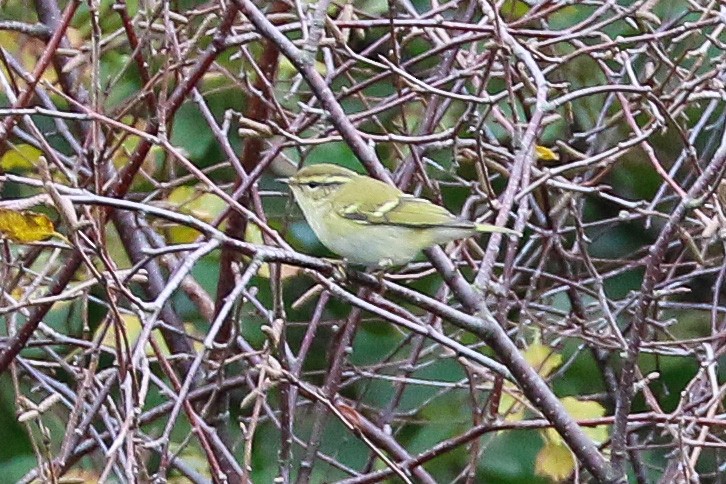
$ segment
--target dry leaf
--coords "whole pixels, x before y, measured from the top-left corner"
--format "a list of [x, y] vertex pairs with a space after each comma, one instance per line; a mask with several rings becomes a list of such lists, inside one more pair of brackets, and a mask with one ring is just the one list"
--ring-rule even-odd
[[719, 184], [717, 191], [718, 199], [721, 205], [723, 211], [726, 212], [726, 180], [722, 179]]
[[46, 240], [56, 235], [61, 235], [56, 233], [54, 226], [51, 220], [44, 214], [27, 211], [15, 211], [7, 209], [0, 209], [0, 234], [5, 238], [17, 243], [28, 243]]
[[354, 408], [344, 404], [340, 403], [336, 405], [336, 406], [341, 415], [346, 418], [351, 425], [355, 428], [360, 429], [361, 427], [361, 421], [359, 412]]

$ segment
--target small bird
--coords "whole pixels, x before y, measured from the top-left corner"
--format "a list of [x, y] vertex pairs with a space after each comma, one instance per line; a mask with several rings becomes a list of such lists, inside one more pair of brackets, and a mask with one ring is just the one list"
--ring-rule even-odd
[[478, 232], [497, 232], [520, 235], [516, 231], [488, 224], [480, 224], [457, 218], [446, 209], [429, 201], [403, 192], [397, 188], [381, 181], [333, 164], [317, 164], [302, 168], [293, 176], [286, 180], [307, 221], [322, 244], [330, 250], [353, 264], [381, 268], [406, 264], [415, 258], [419, 252], [432, 246], [471, 236]]

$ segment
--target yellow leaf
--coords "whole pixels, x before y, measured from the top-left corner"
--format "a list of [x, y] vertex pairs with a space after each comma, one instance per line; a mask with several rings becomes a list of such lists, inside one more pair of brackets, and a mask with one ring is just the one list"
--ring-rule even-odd
[[538, 145], [535, 148], [535, 153], [539, 161], [559, 161], [559, 155], [549, 148], [544, 146]]
[[[576, 420], [585, 420], [599, 418], [604, 416], [606, 412], [604, 407], [600, 403], [589, 400], [579, 400], [574, 397], [565, 397], [560, 399], [563, 406], [569, 415]], [[605, 442], [608, 437], [608, 425], [593, 427], [583, 427], [583, 432], [595, 442], [600, 443]], [[544, 436], [550, 442], [564, 445], [562, 438], [555, 430], [550, 428], [546, 430]]]
[[[278, 69], [279, 71], [279, 78], [283, 80], [289, 80], [296, 76], [298, 72], [297, 68], [285, 57], [281, 57]], [[315, 70], [324, 77], [327, 73], [327, 69], [326, 65], [322, 62], [315, 60]]]
[[571, 475], [575, 468], [575, 461], [569, 448], [565, 445], [557, 444], [547, 441], [536, 457], [535, 469], [536, 475], [545, 476], [555, 481], [562, 481], [566, 479]]
[[176, 244], [180, 244], [193, 243], [202, 233], [193, 228], [187, 226], [181, 225], [175, 225], [168, 229], [169, 238], [170, 242]]
[[565, 397], [561, 399], [562, 404], [571, 416], [576, 419], [592, 419], [601, 417], [605, 415], [605, 409], [599, 402], [588, 400], [581, 401], [574, 397]]
[[196, 192], [196, 190], [193, 186], [182, 185], [173, 189], [170, 193], [167, 199], [168, 202], [175, 205], [179, 207], [188, 202], [192, 199]]
[[523, 355], [525, 359], [541, 376], [546, 377], [555, 369], [561, 365], [563, 359], [561, 355], [555, 352], [549, 347], [544, 345], [539, 342], [535, 342], [528, 347], [524, 352]]
[[[523, 358], [543, 377], [547, 377], [558, 367], [562, 364], [563, 358], [561, 355], [555, 352], [549, 347], [544, 345], [538, 341], [534, 341], [523, 353]], [[500, 399], [499, 409], [499, 413], [506, 416], [506, 421], [518, 421], [524, 419], [525, 407], [514, 395], [505, 392]], [[514, 385], [509, 384], [505, 384], [510, 392], [517, 392]]]
[[[604, 416], [606, 412], [605, 408], [598, 402], [589, 400], [579, 400], [574, 397], [565, 397], [560, 399], [566, 411], [576, 420], [584, 420], [600, 418]], [[596, 443], [602, 443], [606, 441], [608, 437], [608, 425], [593, 427], [583, 427], [583, 432]]]
[[[193, 216], [205, 222], [211, 222], [217, 218], [227, 207], [226, 202], [216, 195], [209, 193], [204, 193], [191, 186], [181, 186], [174, 188], [166, 200], [180, 211]], [[174, 243], [189, 243], [193, 241], [202, 234], [193, 228], [181, 225], [172, 227], [169, 231], [170, 240]]]
[[[136, 315], [125, 314], [121, 315], [121, 329], [120, 327], [121, 335], [125, 334], [125, 338], [130, 346], [130, 351], [132, 351], [136, 343], [142, 332], [142, 327], [140, 319]], [[113, 348], [125, 348], [125, 341], [117, 341], [116, 334], [117, 332], [112, 323], [107, 329], [102, 325], [97, 329], [97, 333], [105, 329], [105, 333], [101, 344], [106, 347]], [[153, 330], [152, 335], [161, 347], [163, 354], [168, 355], [169, 351], [158, 330]], [[147, 344], [145, 351], [146, 355], [150, 356], [154, 355], [151, 345]]]
[[39, 149], [31, 145], [25, 144], [22, 144], [14, 146], [4, 154], [0, 160], [0, 166], [3, 170], [8, 171], [18, 170], [19, 171], [26, 171], [31, 169], [34, 167], [42, 153]]
[[522, 420], [524, 418], [525, 408], [518, 399], [509, 393], [505, 393], [501, 396], [500, 400], [498, 412], [501, 415], [505, 415], [505, 420], [510, 422]]
[[12, 291], [11, 293], [11, 297], [16, 300], [20, 300], [23, 296], [25, 292], [24, 288], [20, 287], [21, 286], [16, 286]]
[[27, 243], [46, 240], [57, 235], [53, 223], [46, 215], [38, 213], [26, 211], [21, 212], [7, 209], [0, 209], [0, 234], [5, 238], [17, 243]]
[[205, 193], [200, 195], [183, 207], [192, 215], [206, 222], [213, 222], [227, 207], [227, 203], [218, 196], [210, 193]]
[[227, 203], [218, 196], [210, 193], [204, 193], [190, 186], [180, 186], [172, 190], [167, 200], [185, 213], [192, 215], [206, 222], [211, 222], [226, 209]]

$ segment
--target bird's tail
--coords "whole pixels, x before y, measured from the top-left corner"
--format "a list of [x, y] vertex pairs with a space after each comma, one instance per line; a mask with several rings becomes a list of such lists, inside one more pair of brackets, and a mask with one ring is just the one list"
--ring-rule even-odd
[[520, 232], [507, 228], [489, 224], [485, 224], [477, 223], [476, 226], [476, 232], [496, 232], [513, 235], [520, 237], [523, 235]]

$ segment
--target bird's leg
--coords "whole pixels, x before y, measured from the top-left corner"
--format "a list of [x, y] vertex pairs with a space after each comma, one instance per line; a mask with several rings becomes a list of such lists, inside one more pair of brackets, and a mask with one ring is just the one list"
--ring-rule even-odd
[[393, 261], [387, 258], [385, 259], [381, 259], [375, 269], [372, 270], [372, 274], [377, 278], [378, 285], [382, 288], [380, 289], [385, 290], [384, 279], [387, 269], [393, 267]]
[[343, 258], [342, 260], [327, 259], [327, 261], [331, 263], [333, 267], [333, 275], [332, 273], [333, 280], [341, 284], [346, 284], [349, 282], [348, 273], [349, 269], [347, 259]]

